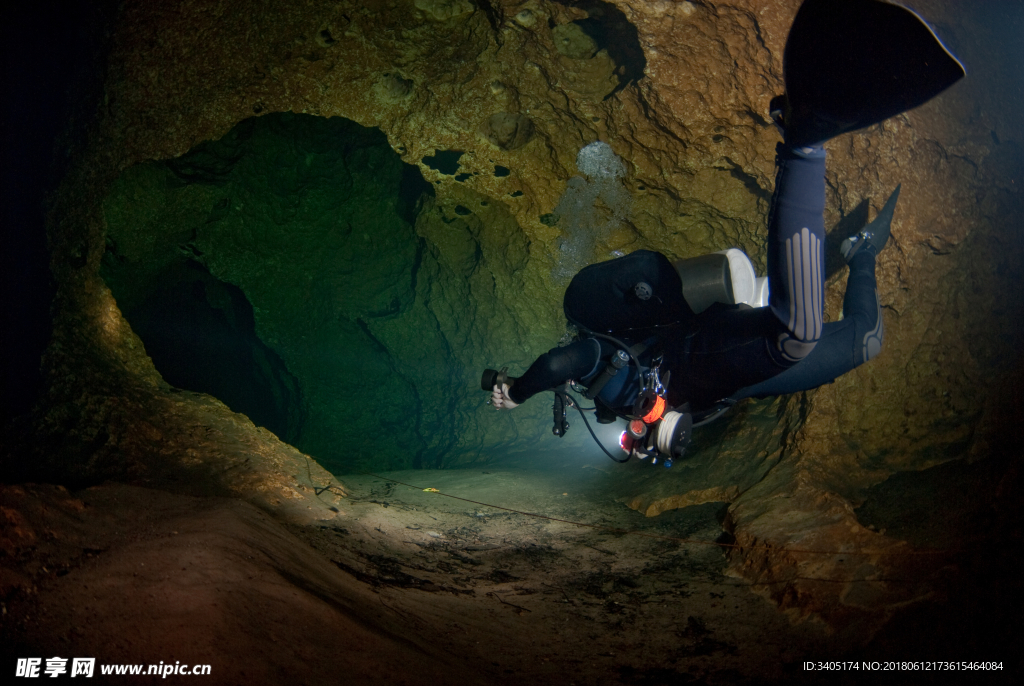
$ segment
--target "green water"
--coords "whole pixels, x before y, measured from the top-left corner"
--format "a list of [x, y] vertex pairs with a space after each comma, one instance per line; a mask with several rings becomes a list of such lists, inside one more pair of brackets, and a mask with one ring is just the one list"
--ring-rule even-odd
[[243, 121], [219, 141], [203, 143], [180, 158], [136, 166], [123, 174], [104, 203], [109, 244], [102, 272], [119, 305], [168, 383], [211, 394], [335, 470], [433, 468], [489, 459], [488, 447], [533, 443], [532, 429], [519, 436], [521, 425], [545, 414], [541, 406], [520, 414], [518, 423], [480, 411], [485, 397], [477, 388], [481, 368], [516, 353], [527, 360], [521, 340], [531, 334], [505, 302], [523, 289], [516, 281], [528, 258], [528, 239], [500, 204], [465, 191], [453, 207], [441, 207], [416, 167], [402, 163], [381, 132], [346, 120], [283, 113]]

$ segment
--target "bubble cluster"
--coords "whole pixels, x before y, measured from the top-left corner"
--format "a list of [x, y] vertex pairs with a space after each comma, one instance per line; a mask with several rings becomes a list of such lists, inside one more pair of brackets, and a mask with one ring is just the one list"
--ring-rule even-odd
[[610, 234], [612, 230], [631, 216], [631, 197], [620, 180], [625, 174], [625, 165], [608, 144], [598, 141], [581, 148], [577, 157], [577, 168], [588, 177], [574, 176], [568, 180], [566, 189], [552, 213], [558, 218], [557, 225], [563, 232], [559, 242], [558, 261], [551, 276], [558, 281], [566, 280], [593, 260], [596, 243]]
[[576, 163], [579, 171], [594, 180], [602, 179], [617, 180], [625, 175], [625, 167], [621, 159], [617, 156], [609, 145], [601, 141], [596, 141], [581, 149], [578, 153]]

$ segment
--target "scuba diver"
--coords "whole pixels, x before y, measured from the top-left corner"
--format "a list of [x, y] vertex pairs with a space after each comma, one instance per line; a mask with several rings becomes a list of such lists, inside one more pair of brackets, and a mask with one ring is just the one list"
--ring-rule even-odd
[[541, 355], [521, 377], [509, 377], [504, 370], [485, 370], [481, 383], [497, 409], [513, 409], [541, 391], [555, 390], [554, 435], [565, 435], [567, 408], [576, 407], [595, 436], [569, 388], [594, 401], [598, 422], [628, 421], [619, 443], [626, 455], [622, 460], [600, 446], [614, 461], [651, 457], [669, 466], [684, 454], [694, 428], [713, 420], [741, 399], [785, 394], [817, 388], [876, 356], [881, 347], [884, 330], [874, 274], [877, 255], [886, 245], [900, 187], [896, 188], [874, 220], [842, 242], [841, 252], [850, 269], [840, 322], [823, 322], [824, 278], [825, 141], [878, 123], [930, 100], [965, 75], [964, 69], [921, 18], [906, 8], [880, 0], [805, 0], [793, 22], [784, 52], [785, 94], [772, 99], [771, 116], [784, 135], [776, 154], [777, 175], [768, 220], [766, 297], [757, 291], [749, 259], [737, 249], [671, 263], [663, 254], [644, 250], [583, 268], [568, 285], [563, 302], [566, 317], [579, 333], [575, 341]]

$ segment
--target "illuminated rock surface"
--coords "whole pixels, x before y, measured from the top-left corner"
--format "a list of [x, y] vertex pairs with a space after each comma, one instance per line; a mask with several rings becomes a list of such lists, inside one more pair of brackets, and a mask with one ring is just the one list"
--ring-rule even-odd
[[[15, 479], [89, 486], [111, 478], [141, 503], [140, 487], [155, 489], [175, 512], [187, 512], [189, 497], [232, 496], [283, 518], [315, 544], [313, 524], [345, 528], [345, 490], [331, 474], [393, 469], [530, 467], [533, 456], [567, 467], [589, 443], [580, 421], [560, 444], [550, 434], [549, 406], [539, 399], [509, 415], [486, 410], [477, 383], [482, 367], [508, 364], [514, 374], [562, 337], [561, 286], [553, 280], [567, 226], [551, 216], [576, 169], [577, 151], [599, 139], [624, 161], [629, 216], [594, 242], [590, 262], [646, 247], [682, 258], [734, 246], [745, 249], [763, 274], [763, 242], [777, 134], [767, 118], [768, 100], [781, 91], [781, 52], [797, 1], [714, 3], [381, 0], [372, 4], [211, 2], [130, 4], [123, 9], [113, 36], [103, 109], [57, 197], [49, 227], [58, 289], [43, 400], [30, 418], [8, 431], [3, 467]], [[971, 562], [987, 536], [1019, 536], [1008, 432], [1020, 422], [1022, 131], [1019, 110], [994, 96], [1012, 61], [985, 42], [985, 27], [952, 4], [934, 0], [919, 5], [969, 66], [970, 78], [925, 107], [829, 144], [827, 225], [830, 229], [826, 316], [838, 317], [845, 280], [837, 243], [870, 218], [898, 182], [904, 184], [890, 242], [877, 269], [887, 337], [881, 357], [814, 393], [742, 404], [729, 419], [700, 432], [690, 458], [669, 472], [634, 464], [609, 469], [603, 496], [648, 516], [724, 502], [724, 542], [736, 541], [717, 569], [787, 612], [799, 650], [777, 656], [787, 664], [837, 653], [901, 645], [897, 629], [931, 619], [925, 599], [956, 595], [957, 584], [1013, 560]], [[987, 530], [948, 527], [946, 538], [922, 539], [901, 517], [892, 486], [919, 473], [930, 484], [964, 479], [975, 498], [962, 519]], [[160, 343], [161, 313], [174, 310], [202, 337], [230, 336], [229, 366], [206, 351]], [[7, 564], [1, 592], [23, 606], [51, 577]], [[72, 496], [41, 488], [9, 493], [8, 521], [51, 499], [72, 503]], [[259, 511], [227, 500], [246, 522], [222, 535], [258, 548]], [[714, 676], [716, 667], [682, 654], [664, 658], [664, 680], [680, 671]], [[472, 613], [461, 594], [447, 592], [408, 612]], [[680, 636], [697, 643], [705, 624], [672, 607]], [[411, 637], [417, 627], [388, 617], [379, 630]], [[42, 562], [13, 541], [3, 559]], [[199, 388], [171, 378], [175, 363], [191, 379]], [[615, 662], [618, 678], [629, 683], [626, 658]], [[411, 563], [395, 538], [395, 565]], [[905, 505], [916, 513], [928, 502], [923, 494]], [[732, 637], [730, 645], [755, 645], [756, 637]], [[358, 574], [324, 584], [362, 584]], [[928, 558], [920, 548], [960, 551]], [[465, 669], [487, 658], [460, 656]], [[317, 546], [338, 564], [345, 555]], [[994, 66], [973, 72], [971, 59]]]

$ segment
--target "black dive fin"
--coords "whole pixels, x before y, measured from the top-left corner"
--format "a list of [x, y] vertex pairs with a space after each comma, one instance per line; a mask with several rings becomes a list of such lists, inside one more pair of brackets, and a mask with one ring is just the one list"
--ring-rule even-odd
[[791, 28], [784, 53], [784, 75], [788, 105], [784, 118], [787, 143], [799, 146], [818, 144], [838, 135], [872, 125], [927, 102], [964, 76], [964, 67], [944, 46], [928, 25], [915, 13], [903, 7], [879, 0], [804, 0]]
[[881, 251], [888, 239], [891, 229], [891, 224], [901, 187], [899, 183], [873, 221], [867, 224], [863, 229], [873, 234], [874, 238], [873, 243], [879, 252]]
[[876, 256], [883, 250], [891, 234], [891, 225], [902, 184], [898, 184], [874, 220], [867, 224], [856, 234], [844, 240], [840, 247], [840, 251], [847, 263], [861, 250], [868, 246], [872, 247]]

